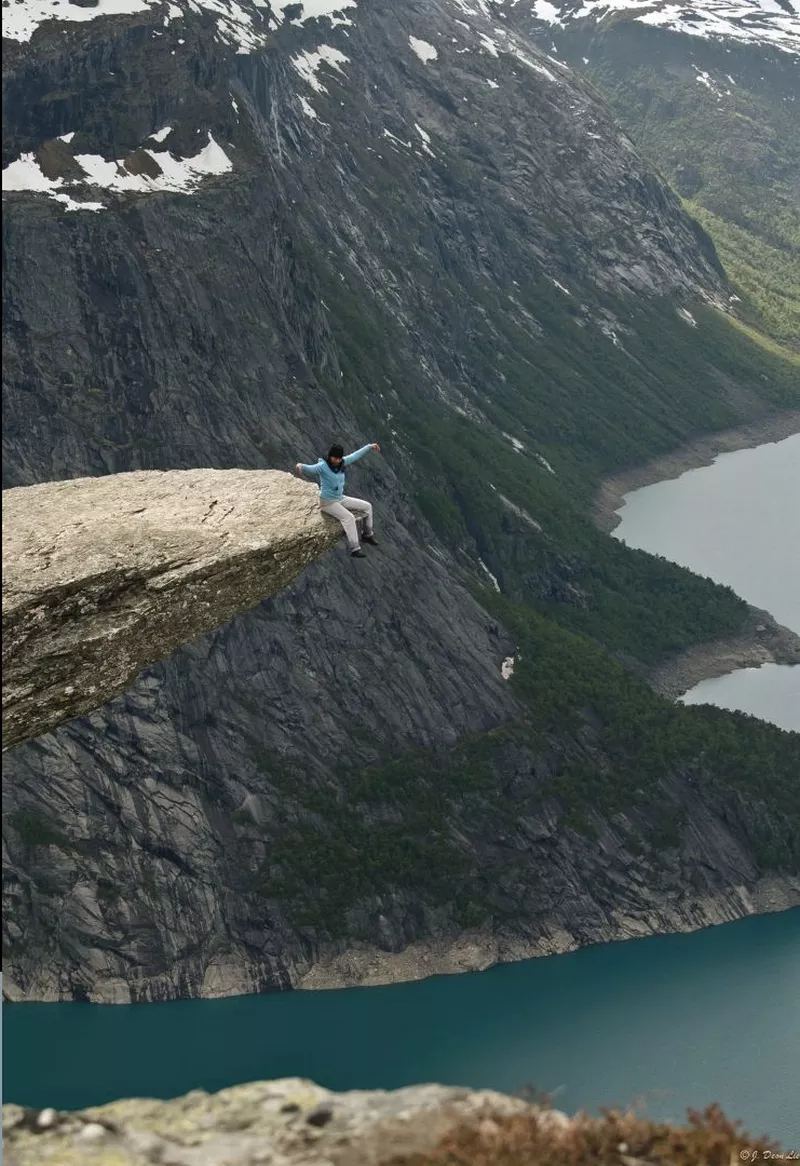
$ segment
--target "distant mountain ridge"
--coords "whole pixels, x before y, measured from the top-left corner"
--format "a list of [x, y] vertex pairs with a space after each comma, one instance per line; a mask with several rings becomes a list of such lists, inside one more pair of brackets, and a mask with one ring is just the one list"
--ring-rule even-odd
[[795, 55], [800, 53], [800, 9], [790, 0], [695, 0], [689, 3], [676, 3], [672, 0], [566, 0], [560, 4], [546, 0], [515, 0], [521, 9], [528, 9], [539, 20], [546, 24], [565, 26], [572, 22], [590, 18], [599, 23], [613, 19], [619, 14], [645, 25], [682, 33], [691, 37], [770, 46]]

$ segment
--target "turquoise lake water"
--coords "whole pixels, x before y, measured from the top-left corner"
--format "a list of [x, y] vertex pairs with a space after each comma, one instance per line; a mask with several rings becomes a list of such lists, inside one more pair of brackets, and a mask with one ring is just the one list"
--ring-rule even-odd
[[682, 935], [657, 937], [584, 949], [571, 954], [498, 967], [483, 972], [382, 987], [131, 1006], [76, 1004], [5, 1004], [3, 1025], [5, 1101], [70, 1108], [131, 1095], [169, 1097], [200, 1087], [211, 1090], [253, 1079], [299, 1074], [334, 1089], [392, 1087], [430, 1081], [517, 1090], [527, 1082], [556, 1093], [556, 1104], [569, 1111], [645, 1099], [652, 1114], [675, 1118], [715, 1100], [754, 1131], [779, 1138], [786, 1148], [800, 1148], [800, 909]]
[[[656, 553], [733, 588], [741, 597], [772, 614], [778, 621], [800, 634], [800, 434], [781, 441], [718, 456], [714, 463], [627, 494], [614, 535], [629, 545]], [[794, 731], [800, 731], [800, 666], [766, 666], [759, 669], [745, 669], [703, 682], [685, 696], [686, 704], [708, 703], [746, 712]]]

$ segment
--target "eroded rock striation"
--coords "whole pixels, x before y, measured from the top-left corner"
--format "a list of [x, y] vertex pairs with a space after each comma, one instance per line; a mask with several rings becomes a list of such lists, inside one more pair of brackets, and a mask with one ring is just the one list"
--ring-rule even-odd
[[3, 492], [3, 748], [34, 738], [95, 708], [124, 690], [144, 668], [282, 589], [335, 542], [339, 528], [320, 514], [313, 488], [279, 471], [144, 471], [47, 483]]

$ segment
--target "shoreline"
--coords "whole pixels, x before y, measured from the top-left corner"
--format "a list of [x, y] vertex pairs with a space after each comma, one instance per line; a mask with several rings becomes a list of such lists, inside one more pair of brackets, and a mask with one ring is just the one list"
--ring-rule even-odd
[[758, 668], [767, 663], [789, 666], [800, 666], [800, 636], [790, 629], [778, 623], [767, 612], [750, 606], [745, 623], [736, 635], [695, 645], [662, 662], [644, 675], [644, 679], [658, 694], [674, 701], [703, 681], [730, 674], [741, 669]]
[[800, 433], [800, 408], [770, 414], [760, 419], [732, 428], [698, 438], [640, 466], [621, 471], [604, 479], [597, 490], [590, 514], [593, 524], [605, 533], [611, 534], [622, 521], [617, 511], [623, 504], [625, 494], [659, 482], [674, 479], [691, 470], [712, 464], [719, 455], [765, 444], [773, 444]]
[[663, 935], [685, 934], [759, 915], [778, 913], [800, 908], [800, 878], [787, 875], [762, 877], [749, 886], [733, 885], [706, 894], [682, 900], [677, 897], [654, 906], [649, 918], [613, 910], [607, 924], [588, 940], [574, 936], [561, 919], [553, 918], [538, 936], [525, 937], [517, 935], [481, 932], [464, 933], [456, 938], [417, 940], [399, 952], [389, 952], [369, 947], [358, 947], [318, 960], [305, 974], [297, 977], [293, 986], [295, 991], [324, 991], [412, 982], [438, 976], [484, 971], [495, 966], [573, 952], [587, 947]]
[[[671, 892], [636, 912], [613, 908], [603, 923], [577, 935], [560, 913], [543, 920], [527, 934], [479, 931], [415, 940], [395, 953], [367, 945], [320, 953], [317, 958], [285, 966], [286, 981], [278, 991], [310, 992], [371, 987], [419, 981], [432, 977], [484, 971], [494, 966], [565, 954], [589, 947], [650, 937], [685, 934], [758, 916], [800, 909], [800, 876], [794, 874], [764, 875], [746, 883], [732, 883], [698, 894]], [[149, 980], [149, 994], [135, 1002], [137, 1007], [178, 1001], [222, 999], [275, 992], [274, 985], [266, 990], [262, 977], [264, 967], [233, 957], [210, 977], [200, 972], [193, 992], [186, 993], [186, 985], [160, 976]], [[5, 973], [3, 977], [3, 999], [9, 1003], [75, 1003], [75, 998], [57, 989], [24, 991]], [[96, 982], [87, 995], [92, 1004], [111, 1007], [132, 1004], [130, 982], [114, 977]], [[135, 986], [141, 994], [141, 981]]]
[[[703, 681], [769, 663], [791, 666], [800, 664], [800, 635], [776, 621], [770, 613], [750, 605], [743, 626], [733, 635], [691, 646], [643, 673], [643, 677], [657, 693], [674, 701]], [[788, 410], [740, 426], [699, 438], [643, 465], [610, 476], [600, 484], [591, 512], [592, 521], [602, 532], [611, 534], [622, 521], [619, 511], [626, 494], [649, 485], [678, 478], [685, 472], [712, 464], [720, 454], [779, 442], [800, 433], [800, 410]]]

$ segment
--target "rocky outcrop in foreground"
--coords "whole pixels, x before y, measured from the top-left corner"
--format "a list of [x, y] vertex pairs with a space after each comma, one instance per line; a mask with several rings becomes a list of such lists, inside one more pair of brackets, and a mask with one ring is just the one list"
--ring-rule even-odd
[[626, 1114], [611, 1114], [601, 1119], [571, 1118], [557, 1111], [500, 1093], [430, 1085], [415, 1086], [391, 1092], [363, 1091], [335, 1094], [299, 1078], [240, 1085], [211, 1096], [198, 1090], [174, 1101], [126, 1100], [79, 1112], [32, 1111], [8, 1104], [2, 1111], [7, 1166], [58, 1166], [80, 1162], [84, 1166], [257, 1166], [445, 1166], [487, 1166], [491, 1163], [526, 1166], [715, 1166], [765, 1158], [774, 1145], [740, 1132], [714, 1107], [683, 1130]]
[[279, 471], [206, 470], [144, 471], [47, 483], [3, 491], [3, 691], [3, 749], [26, 741], [92, 710], [123, 691], [144, 668], [282, 589], [335, 542], [340, 529], [320, 515], [314, 489]]

